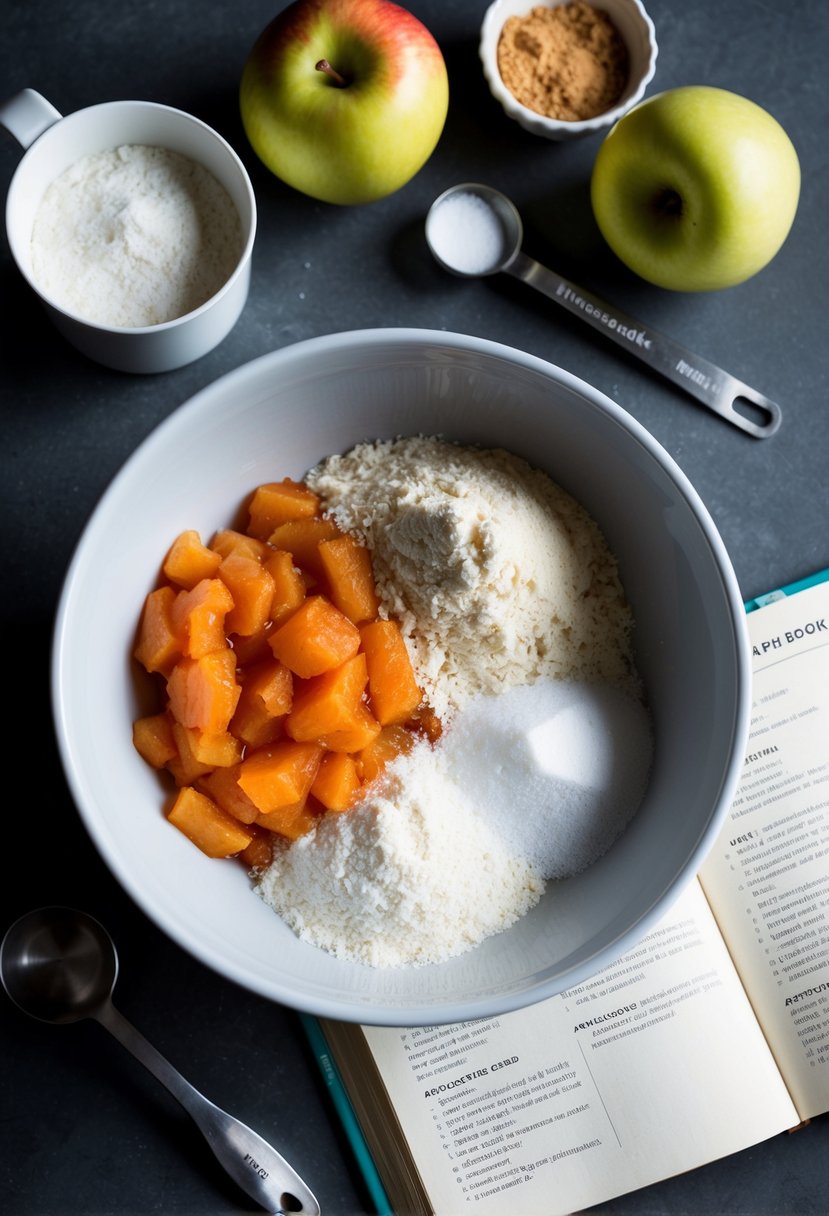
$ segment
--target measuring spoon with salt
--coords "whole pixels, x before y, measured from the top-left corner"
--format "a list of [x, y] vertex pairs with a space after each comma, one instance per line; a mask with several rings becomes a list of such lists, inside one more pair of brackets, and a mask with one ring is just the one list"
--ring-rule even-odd
[[[445, 190], [433, 203], [426, 217], [426, 240], [436, 261], [446, 270], [461, 277], [481, 277], [504, 272], [532, 286], [660, 373], [715, 413], [754, 438], [766, 438], [775, 433], [781, 422], [781, 408], [762, 394], [650, 326], [640, 322], [599, 297], [545, 267], [522, 251], [523, 227], [520, 215], [513, 202], [497, 189], [478, 183], [463, 183]], [[749, 404], [759, 421], [740, 412], [734, 405], [740, 400]]]

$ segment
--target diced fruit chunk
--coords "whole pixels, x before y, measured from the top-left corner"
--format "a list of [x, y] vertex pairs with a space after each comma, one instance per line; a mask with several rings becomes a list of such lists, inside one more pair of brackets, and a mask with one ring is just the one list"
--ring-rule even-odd
[[253, 835], [249, 844], [238, 855], [240, 860], [250, 869], [263, 869], [270, 865], [273, 857], [273, 833], [254, 824], [252, 825]]
[[174, 721], [173, 726], [173, 734], [180, 756], [185, 749], [196, 763], [205, 765], [209, 768], [228, 767], [240, 761], [242, 748], [240, 742], [228, 731], [208, 734], [195, 728], [190, 728]]
[[177, 748], [174, 740], [171, 717], [165, 712], [149, 715], [136, 720], [133, 725], [133, 742], [140, 755], [154, 768], [161, 768], [177, 755]]
[[392, 620], [377, 620], [363, 626], [360, 630], [361, 645], [367, 659], [370, 706], [374, 715], [382, 725], [399, 724], [409, 719], [421, 702], [423, 695], [417, 682], [405, 642], [397, 623]]
[[214, 771], [223, 771], [197, 761], [192, 754], [185, 747], [181, 752], [177, 751], [175, 756], [168, 760], [165, 767], [178, 787], [197, 786], [202, 779]]
[[336, 731], [345, 730], [354, 724], [355, 717], [362, 700], [367, 680], [366, 655], [358, 653], [335, 668], [300, 684], [296, 689], [292, 709], [285, 722], [286, 732], [297, 741], [313, 740]]
[[265, 542], [234, 529], [220, 529], [211, 539], [209, 547], [224, 558], [233, 552], [241, 553], [246, 556], [253, 557], [259, 560], [263, 560], [267, 554], [268, 548]]
[[218, 734], [227, 730], [242, 691], [235, 678], [236, 662], [232, 649], [211, 652], [197, 659], [183, 658], [173, 669], [167, 681], [167, 689], [170, 710], [176, 720], [184, 726], [192, 727], [209, 734]]
[[225, 583], [219, 578], [203, 579], [190, 590], [180, 590], [176, 596], [171, 609], [171, 620], [184, 654], [192, 658], [199, 658], [208, 653], [226, 648], [225, 618], [233, 607], [233, 599]]
[[286, 478], [281, 481], [262, 484], [254, 491], [249, 504], [248, 534], [266, 541], [278, 525], [294, 520], [312, 517], [319, 513], [319, 498], [308, 486]]
[[253, 823], [259, 812], [255, 804], [251, 801], [238, 784], [239, 764], [226, 768], [218, 768], [199, 779], [199, 786], [205, 792], [224, 810], [238, 820], [247, 824]]
[[313, 811], [308, 804], [307, 798], [303, 798], [293, 805], [276, 809], [270, 812], [258, 814], [256, 824], [291, 840], [295, 840], [311, 831], [318, 824], [320, 816]]
[[232, 766], [241, 760], [243, 750], [242, 743], [229, 730], [218, 734], [209, 735], [202, 732], [191, 732], [190, 737], [195, 757], [215, 768], [223, 768]]
[[290, 670], [275, 658], [270, 657], [256, 665], [248, 668], [244, 675], [243, 696], [259, 699], [270, 716], [276, 717], [289, 713], [292, 707], [294, 678]]
[[163, 573], [172, 582], [186, 589], [190, 589], [203, 579], [214, 577], [218, 569], [221, 559], [220, 555], [207, 547], [202, 541], [198, 531], [191, 529], [181, 533], [172, 544], [163, 564]]
[[241, 763], [238, 776], [238, 785], [255, 805], [260, 813], [267, 813], [296, 804], [306, 798], [319, 766], [324, 751], [316, 744], [286, 740], [250, 753]]
[[211, 798], [187, 785], [180, 790], [167, 816], [170, 821], [206, 854], [211, 858], [227, 857], [238, 853], [249, 845], [253, 834], [247, 827], [221, 809]]
[[228, 635], [228, 644], [232, 647], [237, 658], [237, 666], [243, 668], [267, 658], [272, 658], [272, 653], [268, 644], [269, 639], [274, 630], [273, 622], [267, 622], [262, 629], [253, 634], [245, 636], [239, 635]]
[[300, 678], [311, 678], [337, 666], [358, 652], [360, 644], [360, 632], [324, 595], [309, 596], [303, 603], [271, 637], [269, 643], [275, 656]]
[[232, 606], [227, 615], [225, 625], [227, 632], [248, 636], [253, 635], [264, 628], [270, 617], [274, 591], [273, 577], [258, 559], [237, 551], [232, 552], [222, 559], [218, 573], [219, 577], [226, 586], [232, 598]]
[[382, 729], [380, 724], [373, 716], [365, 705], [361, 704], [356, 710], [351, 724], [347, 727], [322, 736], [319, 741], [325, 748], [332, 751], [353, 753], [358, 752], [369, 745]]
[[173, 587], [165, 585], [149, 593], [146, 597], [141, 617], [134, 656], [147, 672], [167, 674], [181, 655], [181, 647], [172, 617], [172, 610], [177, 594]]
[[361, 781], [356, 763], [353, 757], [344, 753], [328, 752], [322, 759], [318, 773], [311, 787], [311, 792], [326, 809], [337, 812], [345, 811], [353, 804], [361, 788]]
[[291, 553], [296, 565], [308, 571], [318, 579], [323, 578], [324, 572], [318, 550], [320, 542], [331, 539], [342, 534], [333, 520], [322, 518], [310, 518], [289, 521], [277, 526], [268, 538], [271, 545]]
[[302, 604], [306, 594], [306, 586], [299, 569], [295, 567], [292, 555], [287, 550], [274, 550], [264, 559], [263, 564], [273, 580], [274, 590], [270, 613], [272, 622], [280, 624]]
[[359, 624], [377, 617], [379, 607], [369, 550], [349, 533], [320, 543], [318, 549], [331, 601], [354, 623]]
[[268, 658], [245, 670], [240, 698], [230, 728], [248, 747], [257, 748], [276, 741], [284, 735], [284, 720], [291, 708], [293, 697], [293, 675], [287, 668], [272, 656], [268, 649]]

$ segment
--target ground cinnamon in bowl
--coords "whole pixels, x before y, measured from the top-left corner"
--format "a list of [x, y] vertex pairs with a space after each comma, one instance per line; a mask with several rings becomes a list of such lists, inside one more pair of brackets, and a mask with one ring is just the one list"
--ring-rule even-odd
[[526, 15], [507, 18], [500, 36], [497, 49], [497, 63], [504, 85], [522, 105], [544, 116], [563, 121], [580, 122], [597, 116], [612, 108], [619, 100], [627, 84], [629, 67], [627, 48], [623, 39], [607, 14], [582, 0], [570, 0], [553, 7], [536, 5]]

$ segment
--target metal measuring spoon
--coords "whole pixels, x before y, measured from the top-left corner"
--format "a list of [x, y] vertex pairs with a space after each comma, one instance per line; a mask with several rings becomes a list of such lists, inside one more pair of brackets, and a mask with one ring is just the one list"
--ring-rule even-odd
[[42, 1021], [64, 1025], [87, 1017], [96, 1020], [109, 1031], [164, 1085], [195, 1121], [219, 1162], [245, 1193], [269, 1212], [285, 1216], [291, 1212], [319, 1216], [320, 1207], [311, 1191], [283, 1157], [255, 1132], [214, 1105], [186, 1081], [168, 1061], [115, 1009], [110, 998], [118, 975], [118, 956], [112, 939], [100, 923], [87, 914], [64, 907], [46, 907], [25, 914], [8, 929], [0, 946], [0, 977], [8, 995], [24, 1012]]
[[[478, 183], [463, 183], [447, 189], [433, 202], [426, 219], [426, 240], [437, 262], [447, 270], [462, 277], [479, 277], [504, 272], [529, 284], [666, 377], [719, 416], [757, 439], [774, 435], [781, 422], [780, 407], [754, 389], [652, 328], [540, 264], [522, 251], [523, 227], [520, 215], [511, 200], [494, 188]], [[756, 422], [740, 413], [734, 405], [741, 398], [752, 404], [764, 420]]]

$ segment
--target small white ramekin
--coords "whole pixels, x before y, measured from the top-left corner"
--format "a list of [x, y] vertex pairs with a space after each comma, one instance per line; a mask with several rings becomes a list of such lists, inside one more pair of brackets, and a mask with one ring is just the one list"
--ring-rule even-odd
[[543, 4], [552, 8], [565, 0], [494, 0], [485, 13], [481, 29], [479, 51], [485, 77], [492, 94], [510, 118], [532, 133], [548, 139], [561, 141], [585, 136], [605, 131], [640, 100], [654, 75], [658, 48], [653, 23], [639, 0], [595, 0], [594, 7], [606, 13], [626, 43], [629, 57], [629, 76], [625, 90], [616, 105], [598, 116], [582, 121], [568, 121], [549, 118], [521, 104], [505, 85], [499, 72], [497, 60], [497, 47], [503, 27], [509, 17], [526, 15], [532, 8]]

